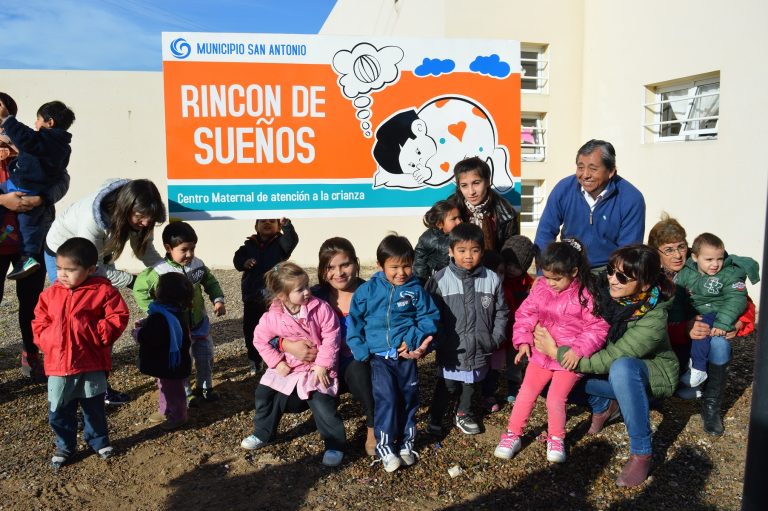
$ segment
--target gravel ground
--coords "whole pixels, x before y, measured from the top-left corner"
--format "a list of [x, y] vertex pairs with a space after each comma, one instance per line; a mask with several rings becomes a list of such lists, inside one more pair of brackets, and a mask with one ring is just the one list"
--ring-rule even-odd
[[[224, 509], [251, 509], [274, 505], [281, 511], [297, 509], [393, 509], [413, 506], [419, 509], [544, 509], [560, 510], [657, 509], [715, 510], [740, 508], [752, 379], [754, 336], [734, 340], [734, 358], [726, 398], [725, 436], [715, 439], [702, 432], [697, 403], [669, 398], [653, 413], [655, 470], [648, 482], [636, 489], [618, 489], [613, 482], [628, 456], [628, 441], [623, 424], [613, 424], [594, 437], [585, 436], [590, 416], [584, 408], [568, 408], [568, 461], [558, 466], [546, 462], [545, 447], [534, 439], [546, 426], [546, 409], [541, 399], [532, 415], [522, 451], [512, 461], [498, 460], [491, 454], [511, 410], [508, 404], [499, 413], [483, 416], [484, 433], [469, 437], [453, 429], [441, 440], [422, 434], [416, 443], [421, 455], [417, 465], [388, 474], [364, 454], [365, 424], [360, 407], [346, 395], [341, 398], [340, 411], [345, 420], [349, 446], [343, 465], [335, 470], [321, 466], [322, 444], [308, 412], [284, 416], [275, 442], [252, 454], [239, 448], [239, 441], [252, 430], [253, 392], [259, 377], [249, 376], [241, 328], [242, 308], [239, 298], [239, 273], [233, 271], [215, 271], [229, 300], [227, 316], [212, 320], [216, 351], [214, 382], [224, 399], [192, 410], [189, 424], [182, 429], [168, 434], [147, 421], [156, 410], [157, 396], [153, 380], [135, 370], [136, 346], [126, 333], [115, 346], [112, 385], [134, 397], [129, 404], [108, 410], [111, 441], [119, 454], [103, 462], [82, 444], [74, 462], [56, 472], [49, 467], [53, 436], [47, 424], [46, 386], [27, 382], [18, 370], [20, 348], [14, 290], [8, 284], [0, 317], [0, 509], [164, 509], [209, 510], [216, 505]], [[434, 357], [430, 356], [420, 363], [422, 401], [427, 404], [433, 392]], [[427, 407], [422, 405], [417, 416], [421, 432], [426, 427]], [[125, 296], [134, 318], [139, 317], [131, 296]], [[458, 464], [461, 474], [451, 479], [447, 470]]]

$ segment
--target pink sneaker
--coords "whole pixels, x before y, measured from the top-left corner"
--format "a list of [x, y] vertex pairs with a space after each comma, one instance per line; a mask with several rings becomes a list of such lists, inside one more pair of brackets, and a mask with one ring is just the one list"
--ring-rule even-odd
[[566, 460], [565, 448], [564, 443], [564, 439], [554, 436], [548, 436], [547, 441], [547, 460], [550, 462], [561, 463]]
[[521, 440], [519, 436], [511, 432], [506, 432], [501, 434], [500, 441], [494, 452], [494, 456], [504, 459], [511, 459], [515, 454], [521, 450]]
[[500, 411], [501, 408], [498, 403], [495, 397], [490, 396], [483, 399], [483, 403], [485, 410], [489, 413], [494, 413]]

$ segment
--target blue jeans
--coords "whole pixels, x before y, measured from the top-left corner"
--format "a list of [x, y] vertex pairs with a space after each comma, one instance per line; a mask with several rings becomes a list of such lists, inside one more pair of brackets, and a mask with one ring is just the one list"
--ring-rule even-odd
[[572, 393], [576, 393], [574, 401], [583, 401], [586, 393], [586, 400], [592, 409], [593, 413], [599, 413], [606, 410], [611, 399], [615, 399], [618, 403], [630, 438], [630, 454], [641, 455], [651, 454], [652, 450], [650, 417], [649, 416], [649, 398], [650, 392], [648, 367], [641, 359], [623, 357], [616, 360], [611, 364], [607, 378], [596, 375], [588, 375], [579, 382]]
[[51, 255], [47, 252], [44, 253], [45, 266], [49, 281], [49, 285], [53, 284], [57, 277], [56, 261], [56, 257], [53, 255]]
[[93, 450], [97, 452], [101, 449], [109, 446], [108, 429], [105, 411], [104, 394], [100, 394], [94, 397], [74, 399], [65, 405], [61, 406], [55, 411], [49, 411], [49, 423], [55, 434], [55, 443], [57, 451], [69, 455], [73, 454], [76, 450], [77, 444], [77, 409], [79, 404], [83, 412], [84, 432], [83, 438]]
[[713, 336], [710, 341], [710, 351], [708, 357], [708, 362], [713, 365], [724, 365], [729, 363], [732, 358], [732, 347], [730, 342], [723, 337], [719, 336]]

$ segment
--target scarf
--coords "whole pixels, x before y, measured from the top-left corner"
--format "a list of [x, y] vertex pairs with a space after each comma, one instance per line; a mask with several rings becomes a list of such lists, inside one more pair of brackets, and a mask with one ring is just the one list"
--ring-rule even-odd
[[491, 197], [490, 192], [486, 200], [476, 206], [474, 206], [465, 200], [465, 204], [470, 214], [469, 221], [474, 224], [480, 227], [484, 235], [485, 249], [493, 249], [494, 247], [495, 235], [494, 237], [495, 225], [492, 216], [492, 212], [488, 211], [487, 207]]
[[659, 299], [660, 290], [657, 285], [647, 291], [643, 291], [627, 297], [616, 299], [610, 296], [609, 286], [606, 281], [599, 286], [600, 315], [609, 323], [610, 328], [606, 338], [607, 343], [613, 342], [621, 338], [626, 331], [629, 322], [638, 320], [655, 307]]
[[182, 343], [182, 328], [180, 322], [174, 313], [178, 312], [178, 308], [168, 305], [156, 302], [151, 302], [148, 309], [149, 314], [157, 313], [163, 316], [167, 321], [169, 329], [169, 368], [174, 369], [180, 365], [181, 359], [181, 355], [180, 351]]

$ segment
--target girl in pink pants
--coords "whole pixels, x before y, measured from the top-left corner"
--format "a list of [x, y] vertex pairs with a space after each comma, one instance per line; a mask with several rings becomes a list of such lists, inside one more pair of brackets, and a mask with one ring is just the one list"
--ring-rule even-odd
[[[546, 249], [540, 260], [543, 276], [536, 282], [529, 295], [516, 312], [513, 330], [513, 345], [519, 351], [514, 361], [517, 365], [525, 355], [529, 363], [509, 420], [507, 432], [503, 433], [493, 455], [510, 460], [521, 448], [521, 437], [537, 398], [546, 385], [550, 383], [547, 398], [548, 421], [547, 458], [550, 462], [565, 462], [566, 398], [581, 375], [565, 368], [573, 368], [581, 357], [588, 357], [603, 347], [609, 326], [599, 315], [592, 297], [598, 294], [583, 245], [577, 239], [566, 239], [560, 242], [553, 242]], [[562, 366], [555, 360], [538, 351], [533, 345], [534, 331], [538, 328], [547, 329], [559, 346], [570, 346]]]

